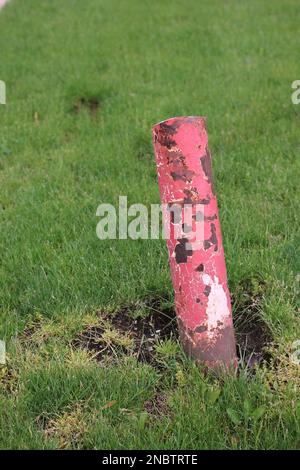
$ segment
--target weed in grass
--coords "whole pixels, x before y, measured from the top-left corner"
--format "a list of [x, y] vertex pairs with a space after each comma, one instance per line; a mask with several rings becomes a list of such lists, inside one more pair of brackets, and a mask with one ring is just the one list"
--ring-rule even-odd
[[8, 366], [0, 366], [0, 394], [1, 396], [1, 393], [5, 394], [9, 396], [16, 395], [18, 391], [19, 385], [19, 375], [16, 369], [12, 368], [10, 364], [6, 365]]
[[86, 432], [87, 426], [85, 420], [84, 413], [80, 404], [75, 404], [74, 408], [70, 411], [62, 413], [54, 418], [50, 419], [44, 429], [45, 436], [48, 438], [54, 438], [58, 439], [59, 443], [59, 448], [63, 449], [78, 448], [82, 447], [82, 435]]
[[285, 400], [289, 402], [291, 406], [296, 404], [294, 397], [300, 393], [300, 367], [292, 361], [292, 349], [286, 347], [288, 346], [282, 344], [280, 345], [273, 345], [270, 349], [273, 357], [269, 365], [265, 370], [265, 379], [271, 388], [283, 402]]

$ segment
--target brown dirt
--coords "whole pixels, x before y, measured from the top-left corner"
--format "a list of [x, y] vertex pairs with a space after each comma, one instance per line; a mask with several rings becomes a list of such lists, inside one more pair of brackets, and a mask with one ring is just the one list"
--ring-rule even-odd
[[264, 294], [266, 287], [264, 282], [260, 280], [246, 280], [239, 284], [232, 298], [234, 323], [238, 348], [238, 355], [249, 368], [253, 368], [256, 365], [268, 364], [270, 360], [270, 355], [267, 348], [272, 341], [272, 334], [270, 328], [261, 315], [261, 307]]
[[[178, 340], [178, 330], [175, 312], [174, 308], [166, 305], [161, 298], [151, 298], [142, 303], [147, 314], [142, 316], [137, 313], [140, 308], [139, 304], [126, 306], [114, 314], [109, 314], [99, 311], [99, 326], [87, 327], [77, 338], [73, 343], [74, 347], [86, 348], [93, 353], [98, 361], [103, 361], [106, 357], [115, 358], [122, 354], [130, 354], [136, 357], [138, 361], [148, 363], [159, 369], [163, 368], [156, 356], [155, 346], [161, 342], [169, 339]], [[232, 298], [237, 345], [237, 353], [242, 362], [250, 368], [269, 362], [270, 358], [268, 351], [268, 346], [272, 340], [271, 332], [268, 326], [264, 321], [260, 313], [264, 287], [264, 283], [256, 284], [254, 289], [251, 282], [245, 281], [238, 286]], [[105, 337], [107, 329], [115, 331], [115, 335], [110, 344], [105, 343]]]
[[157, 392], [153, 397], [144, 404], [144, 410], [150, 415], [154, 418], [158, 419], [162, 417], [169, 416], [171, 413], [171, 409], [168, 403], [168, 401], [167, 396], [161, 393], [162, 392]]
[[[96, 355], [97, 360], [101, 361], [108, 356], [114, 357], [120, 353], [130, 353], [136, 357], [138, 361], [148, 363], [158, 368], [162, 368], [156, 359], [155, 346], [166, 339], [172, 339], [176, 340], [178, 336], [176, 317], [173, 309], [163, 306], [161, 299], [151, 299], [145, 302], [144, 306], [149, 313], [147, 316], [134, 316], [139, 307], [136, 305], [125, 307], [113, 315], [108, 315], [107, 313], [99, 312], [99, 318], [103, 325], [94, 327], [89, 327], [81, 333], [75, 342], [75, 347], [84, 347]], [[113, 343], [109, 345], [105, 344], [105, 334], [108, 329], [116, 331], [118, 335]], [[131, 345], [126, 346], [126, 341], [122, 343], [122, 338], [127, 338], [131, 341]]]

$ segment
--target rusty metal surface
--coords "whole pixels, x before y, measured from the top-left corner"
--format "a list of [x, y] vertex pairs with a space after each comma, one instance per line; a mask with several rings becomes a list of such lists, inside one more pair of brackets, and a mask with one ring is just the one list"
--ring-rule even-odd
[[202, 204], [204, 209], [204, 238], [202, 247], [194, 250], [186, 243], [189, 239], [188, 229], [182, 224], [182, 239], [171, 235], [167, 242], [172, 278], [175, 295], [176, 310], [182, 345], [187, 354], [211, 368], [236, 366], [236, 349], [232, 318], [230, 296], [228, 289], [226, 269], [216, 196], [214, 190], [212, 176], [211, 156], [208, 146], [205, 117], [178, 117], [156, 124], [153, 129], [153, 140], [156, 159], [159, 188], [162, 203], [171, 205], [175, 202], [180, 205], [189, 204], [193, 205]]

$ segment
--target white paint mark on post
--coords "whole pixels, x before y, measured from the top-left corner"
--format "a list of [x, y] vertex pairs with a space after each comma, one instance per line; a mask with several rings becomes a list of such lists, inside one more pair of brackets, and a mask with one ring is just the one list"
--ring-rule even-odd
[[207, 313], [208, 333], [210, 337], [214, 337], [214, 332], [216, 329], [221, 327], [224, 328], [228, 326], [228, 322], [230, 319], [230, 311], [228, 307], [228, 301], [223, 286], [219, 283], [218, 279], [215, 275], [213, 280], [208, 274], [204, 274], [202, 278], [205, 285], [210, 287], [210, 293], [208, 297]]

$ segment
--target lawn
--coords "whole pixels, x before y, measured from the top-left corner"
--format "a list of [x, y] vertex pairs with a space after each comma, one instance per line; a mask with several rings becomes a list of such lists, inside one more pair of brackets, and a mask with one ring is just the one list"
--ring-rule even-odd
[[[0, 105], [0, 338], [6, 341], [8, 363], [0, 368], [0, 448], [31, 449], [73, 448], [78, 449], [300, 449], [300, 367], [291, 360], [294, 340], [300, 339], [299, 306], [299, 196], [300, 152], [299, 129], [300, 107], [291, 103], [291, 83], [300, 77], [299, 54], [300, 6], [298, 0], [241, 0], [161, 1], [73, 0], [11, 0], [0, 13], [0, 79], [7, 83], [7, 105]], [[156, 361], [137, 361], [128, 336], [115, 329], [107, 318], [122, 314], [140, 318], [154, 311], [172, 312], [173, 300], [165, 240], [99, 240], [96, 235], [96, 209], [101, 202], [118, 204], [119, 195], [128, 195], [128, 203], [159, 203], [159, 197], [151, 139], [151, 127], [158, 121], [177, 115], [206, 115], [221, 221], [234, 317], [239, 332], [249, 323], [258, 336], [268, 337], [266, 361], [250, 372], [241, 346], [240, 372], [237, 377], [221, 377], [205, 373], [184, 357], [175, 336], [155, 345]], [[83, 339], [92, 334], [94, 343], [104, 342], [110, 353], [99, 359]], [[96, 335], [103, 330], [105, 338]]]

